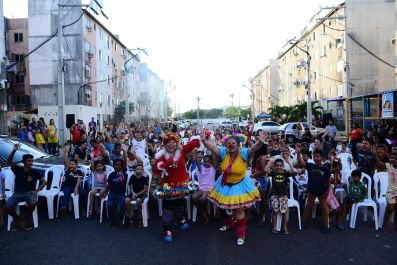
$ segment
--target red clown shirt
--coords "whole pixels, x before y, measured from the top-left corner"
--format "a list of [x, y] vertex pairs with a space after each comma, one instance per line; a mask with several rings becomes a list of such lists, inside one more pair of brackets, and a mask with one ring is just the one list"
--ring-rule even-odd
[[195, 148], [200, 147], [200, 141], [197, 139], [192, 140], [192, 141], [176, 150], [176, 151], [173, 157], [164, 149], [156, 154], [156, 161], [152, 169], [152, 173], [163, 176], [160, 182], [160, 188], [166, 183], [173, 188], [179, 188], [183, 186], [190, 181], [187, 171], [186, 166], [185, 156], [189, 153]]

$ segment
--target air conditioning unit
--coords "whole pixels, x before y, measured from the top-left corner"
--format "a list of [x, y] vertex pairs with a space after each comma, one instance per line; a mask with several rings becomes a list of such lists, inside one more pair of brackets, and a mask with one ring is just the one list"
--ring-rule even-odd
[[302, 81], [300, 80], [296, 80], [292, 83], [297, 87], [298, 87], [302, 85]]
[[122, 75], [125, 76], [126, 72], [125, 70], [121, 70]]
[[91, 52], [88, 53], [88, 58], [91, 58], [89, 59], [93, 58], [94, 54]]
[[87, 26], [87, 30], [88, 32], [92, 32], [92, 27], [91, 26]]
[[85, 75], [86, 77], [90, 77], [91, 75], [91, 71], [89, 69], [85, 69]]
[[304, 68], [306, 66], [306, 62], [302, 60], [303, 61], [298, 62], [297, 64], [297, 68]]

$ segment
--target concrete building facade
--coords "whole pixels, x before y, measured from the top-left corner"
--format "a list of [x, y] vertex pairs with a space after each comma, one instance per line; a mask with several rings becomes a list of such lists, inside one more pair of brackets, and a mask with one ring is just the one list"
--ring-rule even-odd
[[[62, 33], [62, 53], [65, 78], [65, 105], [83, 105], [101, 108], [105, 114], [105, 120], [110, 120], [114, 118], [115, 108], [125, 100], [134, 104], [135, 108], [139, 106], [138, 102], [139, 96], [139, 79], [137, 73], [139, 69], [139, 59], [120, 41], [118, 36], [114, 34], [101, 23], [93, 14], [78, 7], [64, 7], [61, 15]], [[31, 50], [39, 45], [44, 41], [51, 39], [29, 58], [31, 82], [32, 103], [33, 107], [57, 104], [58, 62], [58, 46], [56, 33], [58, 25], [58, 1], [40, 0], [36, 1], [29, 1], [29, 49]], [[81, 5], [81, 0], [61, 0], [62, 3]], [[131, 121], [138, 117], [135, 111], [131, 117]]]
[[140, 97], [139, 101], [140, 105], [140, 116], [143, 120], [154, 119], [159, 119], [164, 120], [167, 118], [166, 115], [167, 101], [164, 81], [159, 78], [154, 72], [149, 69], [146, 63], [141, 63], [140, 68]]
[[21, 18], [19, 19], [6, 19], [6, 23], [7, 27], [6, 31], [7, 37], [7, 55], [9, 62], [7, 69], [7, 78], [9, 82], [8, 105], [8, 111], [27, 111], [31, 109], [30, 90], [29, 63], [25, 63], [29, 59], [24, 57], [29, 51], [28, 18]]

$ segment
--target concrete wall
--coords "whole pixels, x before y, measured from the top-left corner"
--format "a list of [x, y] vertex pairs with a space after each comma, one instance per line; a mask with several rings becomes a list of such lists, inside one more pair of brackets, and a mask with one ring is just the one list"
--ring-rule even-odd
[[350, 71], [351, 83], [353, 84], [352, 95], [357, 96], [371, 94], [375, 94], [387, 90], [396, 89], [395, 71], [394, 66], [396, 61], [395, 48], [391, 41], [395, 38], [396, 14], [395, 1], [375, 0], [346, 0], [346, 32], [372, 52], [383, 60], [392, 65], [390, 66], [382, 62], [366, 51], [361, 47], [351, 38], [347, 35], [347, 59], [350, 65]]
[[[43, 105], [57, 105], [58, 47], [58, 41], [56, 36], [29, 57], [32, 98], [32, 103], [34, 106]], [[65, 59], [65, 104], [77, 104], [79, 88], [84, 80], [83, 37], [83, 23], [81, 19], [73, 25], [64, 29], [64, 35], [62, 43], [63, 58]], [[58, 21], [58, 1], [44, 0], [36, 0], [34, 1], [29, 1], [29, 50], [33, 49], [39, 45], [57, 31]], [[80, 16], [82, 12], [81, 8], [76, 7], [72, 8], [64, 8], [61, 17], [61, 21], [62, 25], [67, 25], [77, 20]], [[60, 0], [64, 3], [80, 5], [82, 0]]]
[[[5, 54], [5, 28], [4, 24], [3, 7], [3, 0], [0, 0], [0, 80], [6, 78], [5, 68], [6, 62], [3, 58], [4, 58]], [[7, 90], [5, 89], [0, 89], [0, 133], [5, 133], [7, 132], [7, 128], [5, 120], [5, 111], [7, 107], [7, 99], [6, 101]]]

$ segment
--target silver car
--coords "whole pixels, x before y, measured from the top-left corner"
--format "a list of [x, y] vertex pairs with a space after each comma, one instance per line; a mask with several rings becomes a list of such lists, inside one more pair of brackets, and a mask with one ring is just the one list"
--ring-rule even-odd
[[259, 122], [254, 125], [253, 129], [253, 133], [256, 133], [261, 131], [266, 132], [272, 134], [277, 134], [281, 125], [279, 123], [272, 121], [262, 121], [264, 122]]
[[303, 126], [302, 130], [298, 130], [298, 125], [297, 127], [298, 122], [293, 122], [291, 123], [287, 123], [282, 125], [279, 129], [279, 135], [283, 135], [285, 138], [286, 142], [290, 143], [294, 143], [295, 142], [300, 138], [301, 132], [303, 132], [305, 128], [309, 128], [310, 132], [314, 138], [321, 136], [325, 133], [325, 129], [316, 127], [310, 124], [303, 122], [299, 123]]

